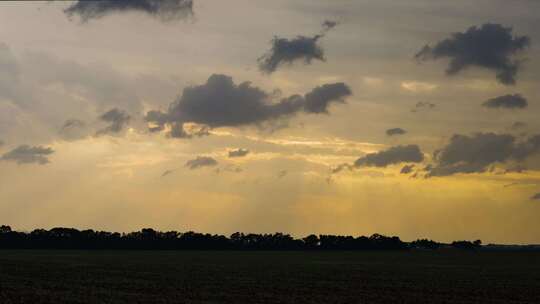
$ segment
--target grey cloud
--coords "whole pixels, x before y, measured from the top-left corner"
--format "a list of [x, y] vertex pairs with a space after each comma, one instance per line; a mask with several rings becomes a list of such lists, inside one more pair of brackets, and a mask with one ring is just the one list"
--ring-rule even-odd
[[347, 170], [351, 170], [355, 167], [347, 163], [344, 163], [337, 166], [336, 167], [331, 169], [331, 173], [334, 174], [336, 174], [342, 171]]
[[84, 23], [92, 19], [98, 19], [115, 13], [132, 12], [130, 11], [146, 13], [151, 16], [156, 17], [164, 21], [170, 21], [185, 18], [193, 15], [193, 0], [102, 0], [98, 1], [78, 0], [63, 11], [70, 17], [74, 15], [78, 15]]
[[270, 74], [274, 72], [280, 67], [284, 65], [290, 65], [297, 61], [304, 61], [305, 64], [310, 64], [314, 60], [325, 61], [324, 51], [320, 45], [318, 45], [319, 40], [324, 37], [326, 33], [337, 25], [337, 22], [327, 20], [322, 25], [323, 29], [322, 33], [312, 36], [312, 37], [300, 35], [292, 39], [274, 37], [271, 42], [272, 46], [269, 51], [258, 59], [259, 64], [259, 68], [262, 72]]
[[271, 42], [272, 46], [270, 51], [258, 59], [259, 65], [259, 69], [264, 72], [269, 74], [275, 72], [281, 65], [291, 65], [293, 62], [303, 60], [305, 64], [310, 64], [314, 60], [325, 61], [324, 52], [322, 48], [318, 44], [318, 40], [324, 36], [316, 35], [312, 37], [301, 36], [291, 39], [275, 37]]
[[481, 133], [477, 133], [472, 136], [460, 135], [454, 135], [451, 139], [449, 144], [434, 154], [435, 164], [426, 170], [429, 172], [426, 176], [446, 176], [461, 173], [482, 173], [487, 171], [492, 165], [509, 161], [522, 161], [531, 156], [540, 152], [540, 135], [533, 136], [522, 142], [516, 142], [516, 138], [509, 134]]
[[30, 164], [35, 163], [43, 165], [49, 163], [47, 156], [55, 152], [51, 148], [38, 146], [21, 145], [14, 149], [4, 154], [0, 159], [0, 160], [17, 162], [15, 163], [20, 164]]
[[250, 152], [249, 150], [245, 149], [236, 149], [238, 150], [233, 150], [228, 152], [228, 157], [231, 158], [243, 157], [249, 154]]
[[520, 61], [512, 57], [527, 48], [530, 44], [530, 38], [526, 36], [512, 36], [512, 27], [505, 27], [499, 24], [486, 23], [479, 27], [474, 26], [462, 33], [454, 33], [450, 38], [443, 40], [432, 46], [426, 45], [420, 52], [416, 54], [416, 58], [421, 61], [434, 60], [442, 58], [449, 58], [450, 62], [446, 72], [449, 75], [454, 75], [467, 68], [475, 66], [493, 70], [496, 74], [497, 79], [502, 83], [508, 85], [515, 84], [518, 71], [520, 67]]
[[352, 93], [349, 87], [343, 83], [336, 83], [332, 84], [326, 84], [315, 88], [310, 92], [305, 95], [304, 102], [304, 111], [308, 113], [313, 113], [317, 114], [322, 113], [328, 113], [328, 108], [331, 103], [345, 103], [344, 98], [351, 95]]
[[513, 151], [512, 157], [519, 161], [522, 161], [533, 155], [534, 155], [540, 152], [540, 135], [535, 135], [530, 137], [526, 140], [517, 144], [516, 145]]
[[294, 115], [300, 112], [311, 113], [327, 113], [329, 105], [333, 103], [344, 103], [344, 98], [352, 94], [348, 86], [342, 83], [328, 84], [316, 88], [304, 96], [294, 95], [283, 99], [276, 103], [271, 103], [272, 95], [256, 87], [252, 86], [250, 82], [244, 82], [237, 85], [230, 76], [213, 74], [205, 84], [185, 88], [182, 95], [178, 97], [176, 101], [170, 105], [167, 112], [155, 111], [147, 112], [146, 121], [150, 123], [150, 131], [162, 131], [167, 124], [171, 129], [170, 136], [174, 137], [185, 138], [189, 137], [185, 129], [185, 123], [194, 123], [208, 126], [210, 128], [227, 126], [232, 127], [247, 125], [257, 125], [274, 120]]
[[76, 128], [82, 128], [86, 126], [85, 122], [77, 119], [68, 119], [70, 120], [66, 120], [61, 128], [61, 132], [62, 131], [68, 130]]
[[197, 158], [187, 161], [185, 165], [187, 167], [191, 170], [197, 169], [205, 167], [212, 167], [217, 165], [218, 163], [216, 160], [210, 157], [200, 156], [197, 157]]
[[392, 147], [387, 150], [369, 154], [365, 156], [360, 158], [354, 163], [355, 167], [373, 166], [378, 167], [385, 167], [389, 165], [403, 163], [408, 162], [418, 163], [424, 161], [424, 156], [417, 145], [408, 145], [406, 146], [398, 146]]
[[68, 140], [74, 140], [86, 137], [88, 134], [87, 126], [85, 122], [81, 120], [77, 119], [70, 119], [65, 121], [61, 128], [60, 127], [59, 133], [63, 139]]
[[432, 103], [428, 102], [418, 102], [414, 105], [416, 106], [410, 111], [413, 112], [417, 112], [421, 110], [428, 109], [432, 109], [436, 107], [436, 105]]
[[332, 29], [338, 25], [338, 22], [331, 20], [326, 20], [322, 23], [323, 31], [328, 31]]
[[511, 127], [511, 129], [516, 130], [518, 130], [526, 128], [528, 126], [527, 123], [521, 122], [517, 121], [519, 122], [514, 122]]
[[167, 170], [163, 172], [161, 176], [161, 177], [165, 177], [174, 173], [174, 170]]
[[112, 134], [121, 132], [124, 128], [129, 122], [131, 118], [126, 112], [121, 110], [117, 108], [114, 108], [103, 114], [98, 118], [104, 122], [109, 123], [109, 126], [106, 127], [97, 131], [96, 135]]
[[531, 200], [540, 200], [540, 193], [538, 193], [536, 194], [531, 197]]
[[392, 128], [387, 130], [386, 131], [386, 135], [389, 136], [399, 135], [403, 135], [407, 133], [407, 131], [401, 128]]
[[400, 173], [403, 174], [408, 174], [412, 172], [415, 166], [415, 165], [410, 164], [412, 165], [406, 165], [401, 169]]
[[491, 108], [499, 108], [514, 109], [518, 108], [522, 109], [528, 107], [528, 102], [526, 98], [519, 94], [515, 94], [513, 95], [505, 95], [494, 98], [488, 100], [482, 104], [484, 107]]

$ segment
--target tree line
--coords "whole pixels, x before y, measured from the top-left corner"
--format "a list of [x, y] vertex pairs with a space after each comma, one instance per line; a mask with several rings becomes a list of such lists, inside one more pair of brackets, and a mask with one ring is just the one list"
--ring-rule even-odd
[[302, 238], [295, 238], [288, 234], [279, 233], [269, 234], [246, 234], [237, 232], [227, 237], [223, 235], [172, 231], [163, 232], [148, 228], [136, 232], [124, 233], [88, 230], [80, 230], [69, 228], [36, 229], [30, 232], [22, 232], [14, 231], [8, 226], [2, 225], [0, 229], [0, 249], [131, 249], [152, 250], [156, 249], [165, 250], [405, 250], [414, 248], [435, 250], [443, 246], [472, 250], [481, 247], [481, 241], [461, 241], [446, 245], [430, 240], [424, 239], [406, 243], [396, 236], [386, 236], [379, 234], [374, 234], [368, 237], [364, 236], [357, 237], [334, 235], [312, 235]]

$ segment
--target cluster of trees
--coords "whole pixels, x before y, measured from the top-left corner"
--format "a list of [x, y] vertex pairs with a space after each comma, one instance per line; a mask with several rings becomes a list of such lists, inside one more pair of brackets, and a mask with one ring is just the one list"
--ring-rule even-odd
[[[193, 232], [180, 232], [174, 231], [162, 232], [147, 228], [140, 231], [128, 233], [114, 233], [102, 231], [86, 230], [81, 231], [71, 228], [36, 229], [28, 233], [14, 231], [8, 226], [0, 226], [0, 248], [25, 249], [174, 249], [197, 250], [403, 250], [413, 248], [438, 249], [442, 244], [429, 240], [419, 240], [409, 243], [401, 241], [399, 237], [392, 237], [376, 234], [369, 237], [363, 236], [358, 237], [329, 235], [310, 235], [301, 239], [296, 239], [289, 235], [280, 233], [268, 234], [246, 234], [237, 232], [228, 237], [221, 235], [205, 234]], [[462, 249], [473, 249], [480, 245], [479, 241], [474, 242], [460, 241], [454, 247]]]

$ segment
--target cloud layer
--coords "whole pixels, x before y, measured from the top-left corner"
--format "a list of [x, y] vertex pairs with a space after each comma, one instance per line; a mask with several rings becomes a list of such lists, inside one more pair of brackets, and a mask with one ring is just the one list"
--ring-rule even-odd
[[385, 167], [389, 165], [397, 164], [402, 163], [418, 163], [424, 161], [424, 156], [417, 145], [407, 145], [405, 146], [397, 146], [389, 148], [389, 149], [369, 154], [356, 160], [354, 164], [355, 167], [363, 167], [367, 166], [380, 167]]
[[283, 99], [276, 103], [271, 103], [271, 95], [256, 87], [252, 86], [250, 82], [244, 82], [237, 85], [230, 76], [213, 74], [204, 85], [185, 88], [182, 95], [173, 103], [169, 107], [167, 112], [153, 111], [147, 112], [146, 119], [151, 125], [149, 131], [162, 131], [167, 125], [171, 129], [169, 136], [180, 138], [189, 138], [190, 136], [184, 127], [185, 123], [194, 123], [204, 125], [210, 128], [229, 126], [230, 127], [258, 124], [293, 115], [300, 112], [311, 113], [328, 113], [328, 107], [333, 103], [343, 103], [345, 98], [353, 94], [348, 86], [342, 83], [327, 84], [316, 88], [304, 96], [294, 95]]
[[482, 133], [478, 133], [471, 136], [461, 135], [454, 135], [451, 139], [449, 144], [435, 153], [434, 157], [436, 164], [427, 168], [428, 176], [446, 176], [461, 173], [481, 173], [486, 171], [493, 165], [510, 161], [522, 161], [535, 154], [540, 153], [540, 135], [533, 136], [522, 142], [517, 142], [515, 136], [508, 134]]
[[446, 72], [449, 75], [454, 75], [470, 67], [480, 67], [492, 70], [496, 73], [496, 77], [501, 83], [509, 85], [515, 84], [517, 75], [520, 65], [520, 61], [512, 57], [525, 49], [530, 45], [530, 38], [527, 36], [513, 36], [511, 27], [505, 27], [499, 24], [486, 23], [480, 27], [473, 26], [463, 33], [454, 33], [450, 38], [443, 40], [432, 46], [426, 45], [421, 51], [416, 54], [416, 58], [421, 61], [434, 60], [445, 58], [449, 58], [450, 62]]
[[214, 159], [210, 157], [200, 156], [199, 156], [194, 159], [190, 160], [186, 162], [185, 166], [191, 170], [197, 169], [205, 167], [213, 167], [219, 164], [218, 163], [215, 159]]
[[20, 164], [30, 164], [34, 163], [43, 165], [49, 163], [47, 156], [55, 152], [51, 148], [38, 146], [21, 145], [14, 149], [4, 154], [0, 159], [0, 160], [17, 162], [15, 163]]
[[249, 154], [251, 152], [247, 149], [239, 149], [235, 150], [232, 150], [228, 152], [228, 157], [230, 158], [234, 158], [243, 157]]
[[483, 106], [489, 108], [496, 108], [517, 109], [522, 109], [528, 107], [528, 100], [519, 94], [515, 94], [513, 95], [505, 95], [490, 99], [483, 103]]
[[175, 20], [191, 16], [193, 13], [193, 0], [103, 0], [95, 1], [79, 0], [74, 3], [63, 11], [69, 16], [78, 15], [84, 23], [92, 19], [98, 19], [111, 14], [129, 12], [133, 11], [140, 12], [156, 17], [164, 21], [168, 21]]
[[386, 130], [386, 135], [388, 136], [403, 135], [407, 133], [407, 131], [401, 128], [393, 128]]

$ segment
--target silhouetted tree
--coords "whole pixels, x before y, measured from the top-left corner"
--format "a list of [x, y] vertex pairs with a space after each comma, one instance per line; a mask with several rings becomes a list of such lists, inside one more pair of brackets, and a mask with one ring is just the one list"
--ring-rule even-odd
[[[140, 231], [121, 234], [103, 231], [85, 230], [80, 231], [76, 229], [59, 227], [48, 230], [42, 229], [36, 229], [28, 233], [14, 231], [8, 226], [0, 226], [0, 248], [78, 249], [148, 249], [175, 250], [402, 250], [410, 248], [424, 248], [437, 249], [441, 244], [430, 240], [417, 240], [408, 244], [402, 241], [396, 236], [391, 237], [378, 234], [374, 234], [370, 237], [362, 236], [358, 237], [333, 235], [317, 235], [312, 234], [300, 239], [295, 239], [291, 235], [281, 233], [265, 234], [243, 233], [237, 232], [228, 237], [221, 235], [204, 234], [191, 231], [185, 232], [169, 231], [165, 232], [157, 231], [151, 228], [145, 228]], [[451, 246], [461, 249], [473, 249], [481, 247], [481, 240], [472, 242], [466, 241], [453, 242]]]
[[441, 244], [432, 240], [424, 239], [419, 239], [410, 243], [410, 247], [413, 248], [426, 249], [435, 250], [439, 248]]

